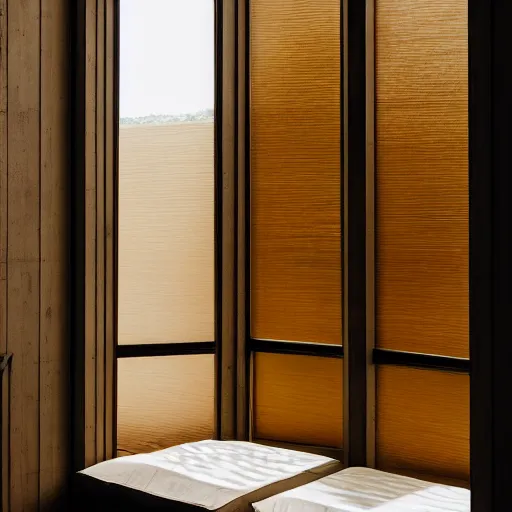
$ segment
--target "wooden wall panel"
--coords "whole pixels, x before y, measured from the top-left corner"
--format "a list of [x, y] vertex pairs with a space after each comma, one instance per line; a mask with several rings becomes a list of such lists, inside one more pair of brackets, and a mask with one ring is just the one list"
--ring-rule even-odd
[[187, 442], [212, 438], [214, 430], [214, 355], [195, 355], [193, 356], [179, 356], [119, 359], [118, 364], [118, 451], [119, 455], [152, 451]]
[[464, 357], [468, 357], [468, 303], [468, 83], [467, 0], [419, 2], [415, 0], [377, 0], [376, 5], [376, 27], [377, 233], [377, 345], [385, 348]]
[[340, 0], [309, 1], [303, 0], [255, 0], [250, 2], [251, 31], [250, 36], [251, 109], [250, 113], [251, 133], [251, 334], [254, 338], [332, 343], [341, 343], [341, 210], [340, 187]]
[[70, 457], [69, 447], [70, 439], [69, 363], [70, 359], [68, 305], [69, 271], [68, 267], [69, 255], [69, 160], [68, 149], [70, 141], [69, 132], [68, 81], [69, 63], [69, 8], [67, 0], [51, 0], [42, 2], [41, 19], [41, 222], [40, 358], [40, 469], [39, 488], [41, 509], [55, 509], [68, 480], [70, 467], [69, 461]]
[[7, 428], [10, 464], [2, 486], [2, 505], [9, 511], [45, 509], [57, 510], [62, 506], [69, 468], [69, 374], [68, 289], [69, 278], [68, 227], [69, 132], [68, 117], [69, 22], [68, 1], [57, 0], [21, 2], [12, 0], [1, 0], [0, 5], [0, 284], [0, 351], [13, 353], [11, 384], [5, 397], [11, 402]]
[[376, 418], [377, 466], [381, 469], [394, 472], [423, 474], [425, 478], [436, 477], [455, 479], [465, 482], [469, 482], [469, 375], [451, 374], [438, 371], [396, 367], [382, 367], [377, 370], [377, 414]]
[[253, 424], [253, 438], [341, 448], [343, 440], [343, 364], [342, 360], [308, 356], [256, 353], [254, 357]]
[[95, 2], [80, 0], [76, 2], [75, 34], [77, 38], [75, 50], [75, 67], [73, 71], [75, 138], [73, 146], [73, 265], [73, 379], [74, 389], [73, 432], [73, 469], [78, 470], [114, 456], [115, 420], [114, 416], [115, 384], [116, 301], [115, 277], [116, 269], [115, 225], [117, 182], [116, 162], [117, 158], [117, 101], [114, 94], [116, 78], [114, 47], [117, 35], [117, 7], [119, 3], [115, 0], [99, 0]]
[[23, 510], [38, 502], [39, 492], [39, 434], [40, 420], [39, 395], [40, 391], [38, 375], [40, 354], [39, 322], [40, 318], [40, 146], [40, 5], [39, 1], [26, 2], [8, 1], [8, 47], [7, 51], [8, 123], [7, 149], [8, 153], [7, 177], [8, 195], [7, 288], [8, 302], [7, 324], [8, 328], [7, 350], [13, 353], [11, 385], [11, 509]]

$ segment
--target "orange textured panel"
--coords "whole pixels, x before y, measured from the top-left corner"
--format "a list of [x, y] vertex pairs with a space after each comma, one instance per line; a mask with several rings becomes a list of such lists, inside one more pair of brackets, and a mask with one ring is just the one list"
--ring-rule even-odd
[[118, 359], [118, 450], [120, 455], [144, 452], [161, 449], [182, 443], [212, 438], [214, 431], [214, 355], [208, 355]]
[[377, 285], [378, 345], [386, 348], [464, 357], [468, 357], [468, 85], [467, 0], [420, 2], [416, 0], [377, 0], [376, 22], [377, 222]]
[[340, 135], [340, 0], [252, 0], [251, 5], [251, 284], [251, 335], [256, 338], [331, 343], [341, 343], [341, 264]]
[[343, 416], [343, 362], [339, 360], [308, 356], [257, 353], [254, 360], [253, 438], [321, 446], [342, 447]]
[[396, 367], [380, 367], [377, 372], [377, 462], [380, 469], [392, 471], [438, 476], [467, 481], [469, 477], [469, 375], [451, 374], [438, 371]]
[[157, 343], [190, 341], [214, 341], [214, 196], [213, 121], [166, 125], [120, 127], [119, 226], [119, 344]]

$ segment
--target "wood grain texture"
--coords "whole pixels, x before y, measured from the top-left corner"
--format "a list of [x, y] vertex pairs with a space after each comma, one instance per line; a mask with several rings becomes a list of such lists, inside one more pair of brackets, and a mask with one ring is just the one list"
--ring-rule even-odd
[[[114, 357], [115, 337], [114, 328], [116, 316], [114, 277], [116, 262], [114, 248], [115, 181], [116, 177], [114, 156], [117, 151], [116, 127], [113, 120], [118, 118], [117, 103], [114, 96], [115, 63], [113, 50], [116, 8], [119, 4], [113, 0], [100, 0], [93, 2], [81, 0], [77, 7], [77, 29], [86, 43], [78, 46], [76, 57], [75, 82], [76, 138], [72, 163], [77, 177], [74, 183], [74, 266], [75, 307], [73, 327], [75, 340], [74, 361], [74, 428], [76, 432], [73, 463], [77, 470], [114, 456], [114, 419], [113, 415], [115, 362]], [[110, 81], [107, 89], [107, 76]]]
[[105, 57], [106, 61], [105, 78], [105, 94], [108, 101], [105, 110], [105, 263], [105, 397], [105, 458], [111, 458], [116, 454], [115, 439], [115, 413], [114, 390], [116, 386], [115, 379], [115, 354], [117, 314], [117, 306], [115, 300], [117, 281], [116, 273], [117, 263], [117, 258], [115, 246], [117, 191], [116, 185], [118, 176], [117, 162], [118, 152], [118, 146], [115, 142], [117, 135], [117, 123], [113, 121], [117, 116], [114, 100], [116, 87], [115, 80], [117, 60], [115, 56], [115, 35], [112, 29], [115, 25], [116, 11], [116, 0], [107, 0], [105, 8]]
[[13, 511], [29, 509], [38, 503], [40, 454], [39, 449], [40, 407], [39, 367], [40, 353], [40, 193], [40, 1], [24, 2], [9, 0], [8, 5], [8, 141], [8, 260], [7, 279], [8, 311], [7, 315], [8, 329], [7, 350], [13, 353], [11, 385], [11, 499], [10, 507]]
[[214, 427], [214, 355], [183, 356], [121, 359], [118, 362], [118, 454], [123, 455], [158, 450], [182, 443], [212, 438]]
[[236, 89], [236, 0], [226, 0], [217, 4], [222, 25], [222, 34], [221, 59], [217, 59], [221, 66], [217, 71], [221, 71], [221, 75], [217, 75], [217, 80], [221, 80], [222, 101], [220, 105], [222, 113], [220, 131], [220, 168], [217, 172], [217, 186], [220, 190], [220, 209], [216, 211], [221, 223], [221, 236], [218, 242], [221, 249], [220, 257], [221, 277], [218, 281], [221, 291], [220, 320], [220, 354], [217, 377], [219, 383], [219, 393], [215, 401], [219, 404], [219, 438], [228, 440], [236, 438], [236, 357], [237, 319], [236, 315], [237, 299], [237, 286], [236, 233], [237, 221], [236, 214], [237, 180], [236, 157], [238, 149], [236, 143], [236, 108], [237, 104]]
[[96, 365], [97, 349], [97, 310], [96, 305], [97, 287], [102, 285], [97, 280], [97, 154], [97, 138], [96, 134], [97, 126], [96, 110], [97, 106], [97, 84], [96, 80], [98, 24], [97, 15], [97, 2], [85, 1], [85, 21], [86, 25], [85, 42], [86, 61], [85, 66], [85, 153], [84, 157], [85, 165], [85, 304], [85, 344], [84, 348], [85, 372], [85, 458], [86, 467], [92, 465], [99, 461], [96, 456], [97, 447], [96, 443], [97, 427], [97, 400], [96, 391], [97, 369]]
[[7, 213], [8, 211], [8, 171], [7, 167], [8, 163], [8, 141], [7, 130], [8, 124], [7, 109], [8, 101], [7, 72], [7, 55], [8, 33], [7, 10], [7, 0], [0, 0], [0, 353], [4, 354], [7, 349], [7, 300], [6, 302], [7, 294], [7, 245], [8, 223]]
[[[7, 111], [8, 99], [7, 76], [7, 53], [8, 35], [7, 0], [0, 0], [0, 353], [5, 354], [7, 350], [7, 270], [8, 200], [8, 143], [7, 130], [8, 124]], [[3, 418], [0, 434], [1, 450], [2, 457], [0, 461], [1, 481], [1, 499], [0, 506], [2, 510], [7, 510], [9, 506], [9, 489], [10, 485], [9, 470], [9, 423], [8, 419], [9, 411], [8, 399], [9, 395], [9, 390], [4, 383], [2, 391], [1, 413]], [[3, 382], [7, 382], [7, 374]]]
[[13, 354], [10, 387], [5, 387], [3, 399], [10, 408], [10, 416], [3, 426], [4, 454], [9, 456], [3, 462], [7, 469], [2, 488], [2, 504], [5, 510], [57, 510], [65, 493], [69, 467], [69, 335], [67, 329], [68, 307], [68, 182], [68, 93], [68, 3], [64, 0], [20, 2], [11, 0], [0, 0], [0, 349]]
[[40, 351], [40, 477], [39, 482], [40, 510], [55, 510], [62, 505], [69, 472], [70, 410], [69, 381], [70, 377], [69, 366], [70, 355], [68, 313], [69, 253], [68, 212], [69, 174], [68, 84], [69, 59], [68, 55], [69, 37], [68, 33], [69, 5], [66, 0], [49, 0], [42, 3], [41, 22], [41, 230]]
[[85, 35], [85, 46], [79, 54], [78, 65], [80, 70], [77, 99], [77, 112], [83, 112], [83, 119], [79, 120], [77, 136], [84, 140], [83, 154], [75, 155], [77, 171], [83, 173], [85, 184], [78, 192], [83, 209], [79, 214], [84, 216], [85, 222], [75, 227], [79, 232], [78, 236], [84, 239], [79, 251], [85, 250], [76, 263], [84, 267], [77, 271], [83, 296], [83, 308], [76, 312], [84, 323], [84, 332], [78, 334], [80, 343], [75, 351], [76, 361], [82, 377], [78, 378], [75, 403], [82, 404], [75, 420], [84, 434], [83, 438], [77, 439], [75, 458], [77, 469], [95, 464], [115, 455], [113, 441], [115, 436], [113, 410], [115, 384], [113, 379], [115, 366], [114, 355], [115, 340], [114, 325], [116, 316], [114, 274], [116, 266], [113, 239], [115, 232], [114, 219], [116, 199], [116, 177], [114, 156], [117, 151], [116, 129], [114, 122], [118, 115], [114, 92], [115, 63], [114, 58], [115, 19], [118, 3], [113, 0], [99, 0], [95, 2], [82, 2], [80, 9], [83, 13], [78, 20]]
[[105, 187], [106, 183], [105, 154], [106, 147], [105, 126], [106, 99], [105, 92], [106, 81], [105, 72], [106, 46], [105, 35], [105, 15], [106, 1], [97, 2], [97, 12], [96, 79], [96, 127], [95, 131], [96, 137], [96, 272], [96, 354], [95, 358], [96, 364], [96, 460], [105, 460], [105, 361], [105, 324], [106, 320], [105, 295], [106, 260], [105, 256], [106, 244], [106, 202]]
[[141, 127], [120, 127], [119, 228], [119, 344], [125, 344], [195, 341], [209, 341], [214, 339], [214, 297], [213, 122]]
[[343, 438], [343, 364], [341, 360], [307, 356], [256, 353], [254, 357], [253, 394], [253, 438], [332, 447], [338, 448], [342, 446]]
[[414, 473], [469, 481], [469, 379], [468, 375], [452, 374], [430, 370], [395, 367], [382, 367], [377, 370], [377, 468], [390, 471]]
[[251, 85], [251, 335], [255, 338], [332, 343], [341, 343], [341, 274], [340, 121], [340, 0], [312, 2], [305, 0], [253, 0], [251, 4], [250, 64]]
[[248, 35], [247, 27], [248, 15], [248, 2], [238, 2], [238, 24], [237, 33], [238, 55], [238, 98], [238, 135], [237, 204], [237, 289], [236, 293], [237, 301], [237, 329], [236, 348], [237, 366], [236, 377], [237, 381], [236, 394], [236, 434], [238, 440], [249, 440], [249, 394], [247, 345], [247, 338], [249, 318], [249, 308], [250, 292], [249, 288], [250, 278], [247, 265], [250, 254], [248, 244], [248, 231], [247, 221], [249, 217], [250, 207], [247, 194], [248, 188], [248, 175], [247, 156], [248, 150], [246, 138], [248, 131], [247, 107], [249, 98], [247, 93], [248, 81], [247, 73], [249, 64], [247, 57]]
[[378, 0], [376, 4], [376, 43], [377, 215], [377, 345], [386, 348], [464, 357], [468, 357], [468, 101], [467, 0], [425, 2], [390, 0]]

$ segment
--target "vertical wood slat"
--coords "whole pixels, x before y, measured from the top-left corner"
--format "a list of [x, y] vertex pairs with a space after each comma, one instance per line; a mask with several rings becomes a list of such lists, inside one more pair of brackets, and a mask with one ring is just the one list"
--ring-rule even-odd
[[8, 132], [7, 139], [9, 155], [8, 162], [8, 220], [9, 224], [7, 289], [8, 311], [7, 315], [8, 329], [7, 349], [13, 352], [11, 390], [11, 511], [22, 510], [38, 502], [39, 490], [39, 374], [40, 340], [39, 336], [40, 244], [40, 162], [39, 158], [40, 138], [40, 1], [23, 2], [8, 0]]
[[237, 190], [237, 274], [237, 395], [236, 411], [237, 427], [236, 431], [238, 440], [249, 440], [248, 424], [249, 420], [248, 365], [247, 351], [249, 307], [248, 301], [249, 293], [248, 237], [249, 233], [248, 224], [249, 199], [248, 186], [248, 172], [249, 168], [248, 149], [248, 142], [249, 129], [247, 124], [249, 120], [248, 111], [248, 71], [249, 67], [248, 50], [248, 11], [247, 0], [238, 2], [237, 21], [237, 94], [238, 106], [237, 131], [238, 155], [237, 178], [238, 185]]
[[96, 387], [97, 375], [96, 371], [97, 343], [96, 321], [97, 317], [96, 305], [97, 283], [96, 267], [97, 255], [97, 228], [96, 224], [97, 208], [97, 170], [96, 147], [96, 86], [97, 3], [93, 1], [86, 1], [85, 6], [86, 27], [85, 38], [85, 49], [86, 53], [85, 70], [85, 151], [84, 157], [85, 165], [85, 301], [85, 439], [85, 462], [87, 466], [96, 463], [96, 428], [97, 424], [96, 411], [97, 404]]
[[74, 166], [76, 164], [74, 194], [75, 209], [74, 214], [74, 276], [75, 281], [74, 312], [74, 328], [78, 342], [74, 353], [75, 375], [75, 414], [74, 418], [75, 448], [74, 470], [78, 470], [114, 456], [114, 356], [116, 315], [115, 306], [115, 210], [117, 146], [116, 131], [117, 102], [114, 97], [116, 72], [115, 43], [117, 35], [117, 11], [119, 4], [117, 0], [97, 0], [89, 2], [83, 0], [77, 4], [75, 33], [75, 109], [76, 122]]
[[96, 197], [96, 403], [96, 460], [104, 460], [105, 454], [105, 317], [105, 198], [105, 54], [106, 50], [105, 43], [105, 1], [97, 1], [97, 35], [96, 58]]
[[366, 138], [366, 290], [366, 464], [370, 467], [375, 467], [376, 435], [376, 380], [375, 367], [373, 363], [373, 351], [375, 347], [375, 333], [376, 329], [375, 312], [375, 275], [376, 269], [375, 232], [375, 96], [375, 4], [376, 0], [366, 0]]
[[[8, 22], [7, 17], [7, 0], [0, 0], [0, 354], [5, 354], [7, 350], [7, 252], [8, 214], [7, 165], [8, 161], [7, 146], [7, 46], [8, 42], [7, 33]], [[0, 465], [1, 485], [1, 499], [0, 504], [1, 510], [8, 510], [9, 484], [9, 446], [8, 437], [9, 433], [8, 412], [8, 404], [3, 401], [8, 399], [8, 390], [2, 387], [1, 406], [2, 422], [0, 451], [1, 455]]]
[[7, 143], [7, 107], [8, 103], [7, 98], [8, 91], [7, 84], [7, 46], [8, 42], [7, 31], [8, 27], [7, 14], [7, 0], [0, 0], [0, 353], [5, 353], [7, 349], [7, 319], [6, 288], [7, 254], [8, 213], [7, 166], [8, 162]]
[[222, 41], [221, 78], [222, 82], [221, 123], [221, 171], [216, 175], [222, 196], [221, 201], [221, 246], [221, 279], [218, 283], [222, 290], [221, 321], [221, 339], [216, 342], [221, 343], [220, 372], [220, 382], [221, 392], [218, 398], [220, 407], [220, 430], [219, 435], [221, 439], [232, 439], [236, 437], [235, 399], [236, 385], [235, 374], [237, 366], [236, 355], [236, 266], [235, 262], [236, 246], [236, 156], [237, 149], [235, 141], [236, 107], [236, 61], [235, 52], [236, 30], [235, 0], [229, 0], [220, 3], [222, 22], [220, 28], [222, 32]]
[[[104, 382], [105, 408], [105, 458], [112, 458], [115, 453], [115, 445], [114, 438], [116, 431], [114, 423], [116, 415], [115, 387], [116, 387], [114, 368], [115, 363], [116, 323], [116, 314], [117, 306], [115, 301], [116, 293], [115, 287], [117, 280], [115, 273], [115, 215], [117, 187], [117, 138], [118, 98], [114, 100], [116, 89], [115, 78], [118, 74], [115, 54], [117, 30], [115, 0], [107, 0], [105, 10], [105, 143], [104, 147], [105, 155], [105, 304], [105, 378]], [[110, 101], [111, 108], [107, 107]]]
[[40, 507], [44, 510], [61, 506], [69, 470], [69, 397], [67, 391], [69, 387], [69, 349], [67, 296], [68, 276], [68, 226], [67, 222], [68, 180], [68, 94], [68, 2], [64, 0], [48, 0], [42, 3], [41, 20], [41, 219], [41, 276], [40, 329], [40, 479], [39, 483]]

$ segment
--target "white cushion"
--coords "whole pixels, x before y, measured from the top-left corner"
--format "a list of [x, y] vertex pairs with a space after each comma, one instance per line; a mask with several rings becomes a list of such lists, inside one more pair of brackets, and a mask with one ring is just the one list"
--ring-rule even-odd
[[385, 512], [470, 512], [470, 491], [461, 488], [435, 484], [367, 468], [349, 468], [313, 482], [277, 495], [253, 504], [254, 509], [258, 512], [358, 512], [362, 511]]
[[[261, 499], [276, 493], [321, 477], [340, 469], [339, 462], [323, 456], [266, 446], [246, 442], [210, 440], [185, 444], [153, 453], [122, 457], [98, 464], [80, 473], [107, 483], [116, 484], [178, 502], [190, 504], [210, 510], [218, 510], [255, 491], [264, 489], [254, 499]], [[250, 501], [243, 500], [233, 508], [251, 510]], [[288, 484], [277, 488], [272, 493], [272, 485], [285, 482]]]

